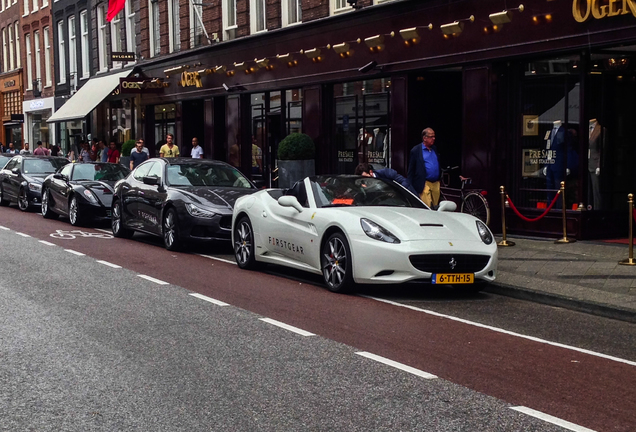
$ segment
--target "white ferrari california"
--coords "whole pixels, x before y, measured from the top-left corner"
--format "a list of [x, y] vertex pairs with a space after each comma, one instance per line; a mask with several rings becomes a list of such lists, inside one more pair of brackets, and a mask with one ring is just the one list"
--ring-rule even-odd
[[355, 283], [374, 284], [392, 284], [415, 281], [437, 284], [462, 284], [471, 291], [477, 291], [495, 279], [497, 263], [497, 248], [493, 234], [485, 224], [471, 215], [451, 212], [457, 207], [453, 202], [441, 202], [440, 211], [432, 211], [415, 196], [399, 184], [375, 178], [349, 175], [325, 175], [305, 178], [289, 189], [267, 189], [236, 199], [232, 221], [232, 239], [236, 261], [240, 268], [253, 269], [262, 263], [282, 265], [322, 275], [329, 290], [336, 292], [348, 291]]

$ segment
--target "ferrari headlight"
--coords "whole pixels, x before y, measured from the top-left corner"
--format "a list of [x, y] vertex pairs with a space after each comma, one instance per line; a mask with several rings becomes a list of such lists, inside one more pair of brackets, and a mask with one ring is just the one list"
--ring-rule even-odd
[[29, 190], [36, 192], [41, 192], [42, 185], [39, 183], [29, 182], [28, 185]]
[[83, 194], [89, 202], [90, 202], [94, 204], [98, 204], [98, 200], [96, 196], [91, 190], [85, 189], [83, 192]]
[[386, 242], [388, 243], [399, 244], [400, 240], [394, 235], [392, 233], [371, 220], [362, 217], [360, 221], [362, 228], [366, 235], [374, 239]]
[[186, 208], [189, 214], [193, 216], [193, 217], [204, 218], [213, 218], [217, 216], [217, 213], [202, 208], [190, 203], [186, 203]]
[[492, 243], [493, 241], [493, 236], [489, 229], [488, 228], [482, 221], [478, 220], [476, 222], [478, 232], [483, 242], [488, 245]]

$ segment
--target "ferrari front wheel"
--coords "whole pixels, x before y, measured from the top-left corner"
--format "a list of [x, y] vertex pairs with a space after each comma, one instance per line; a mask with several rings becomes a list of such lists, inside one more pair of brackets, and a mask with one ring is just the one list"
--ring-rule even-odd
[[254, 269], [257, 265], [255, 258], [254, 236], [252, 226], [249, 218], [244, 216], [239, 219], [235, 224], [234, 229], [234, 251], [237, 264], [241, 269]]
[[47, 188], [42, 191], [42, 201], [41, 212], [43, 217], [49, 219], [55, 219], [58, 215], [51, 210], [50, 192]]
[[351, 254], [347, 239], [342, 233], [337, 232], [332, 234], [323, 244], [321, 254], [321, 264], [324, 281], [330, 291], [338, 293], [342, 293], [348, 291], [353, 285], [353, 278]]

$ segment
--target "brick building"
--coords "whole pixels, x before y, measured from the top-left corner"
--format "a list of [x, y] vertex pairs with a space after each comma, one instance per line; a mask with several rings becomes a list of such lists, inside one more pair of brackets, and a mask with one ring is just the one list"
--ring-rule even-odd
[[23, 92], [21, 48], [20, 44], [21, 38], [20, 22], [21, 6], [18, 2], [9, 0], [0, 0], [0, 32], [2, 39], [2, 48], [0, 66], [0, 115], [3, 125], [0, 131], [0, 142], [6, 144], [12, 141], [16, 148], [20, 148], [23, 140], [22, 122], [23, 118], [22, 113]]

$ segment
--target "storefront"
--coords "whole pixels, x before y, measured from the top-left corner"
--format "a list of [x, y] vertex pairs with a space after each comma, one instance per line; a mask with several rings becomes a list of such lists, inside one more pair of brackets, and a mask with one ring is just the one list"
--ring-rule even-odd
[[15, 144], [17, 149], [22, 145], [23, 127], [22, 94], [22, 78], [21, 69], [16, 72], [11, 72], [0, 75], [0, 93], [2, 112], [2, 118], [3, 126], [0, 132], [0, 142], [7, 144], [11, 142]]
[[23, 102], [23, 110], [25, 118], [24, 129], [24, 142], [29, 143], [31, 150], [35, 149], [37, 141], [41, 141], [47, 148], [55, 142], [55, 133], [54, 129], [49, 128], [47, 121], [54, 111], [55, 107], [53, 96], [48, 98], [39, 98], [26, 101]]

